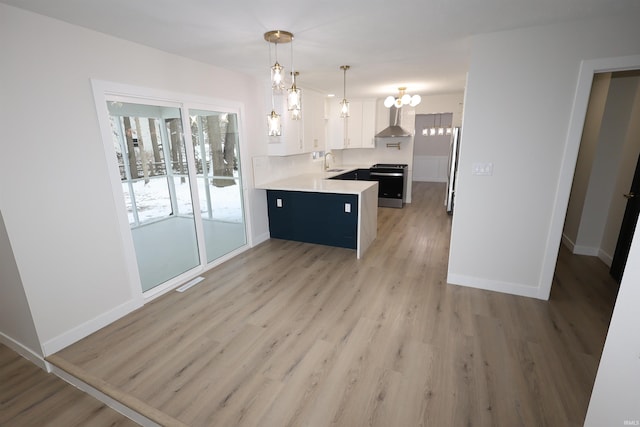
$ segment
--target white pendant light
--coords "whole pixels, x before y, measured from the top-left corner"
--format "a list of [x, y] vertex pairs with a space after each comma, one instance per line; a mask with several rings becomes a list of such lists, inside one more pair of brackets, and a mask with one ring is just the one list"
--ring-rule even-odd
[[400, 108], [405, 105], [413, 107], [417, 106], [421, 101], [421, 96], [416, 94], [417, 95], [411, 95], [406, 93], [406, 87], [398, 88], [399, 92], [398, 97], [388, 96], [384, 102], [384, 106], [388, 108], [395, 106], [396, 108]]
[[351, 67], [348, 65], [343, 65], [339, 67], [343, 72], [343, 98], [340, 104], [340, 118], [346, 118], [350, 116], [349, 111], [349, 103], [346, 97], [346, 71]]

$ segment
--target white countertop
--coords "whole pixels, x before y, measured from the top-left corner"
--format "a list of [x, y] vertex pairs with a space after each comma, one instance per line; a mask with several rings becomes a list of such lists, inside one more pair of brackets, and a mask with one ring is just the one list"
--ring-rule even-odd
[[351, 194], [360, 194], [364, 191], [376, 185], [378, 181], [328, 179], [330, 178], [360, 168], [369, 168], [369, 166], [335, 166], [331, 169], [340, 169], [339, 171], [327, 172], [308, 173], [265, 183], [256, 186], [257, 189], [293, 191], [319, 192], [326, 193]]

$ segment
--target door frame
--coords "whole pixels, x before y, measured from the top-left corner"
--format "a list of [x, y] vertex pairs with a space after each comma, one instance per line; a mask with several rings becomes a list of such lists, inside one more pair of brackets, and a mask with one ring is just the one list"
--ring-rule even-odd
[[599, 73], [631, 70], [640, 68], [640, 55], [585, 60], [581, 61], [564, 151], [562, 158], [560, 172], [554, 200], [550, 226], [546, 241], [541, 274], [538, 285], [538, 298], [548, 300], [550, 295], [554, 272], [557, 261], [565, 218], [579, 150], [594, 74]]
[[[131, 294], [135, 301], [141, 305], [166, 293], [253, 246], [251, 218], [251, 207], [248, 195], [246, 165], [240, 167], [242, 184], [243, 210], [246, 241], [245, 245], [209, 263], [204, 255], [203, 227], [199, 215], [195, 215], [196, 232], [201, 262], [198, 266], [143, 293], [142, 289], [134, 244], [127, 213], [122, 202], [124, 198], [115, 151], [112, 141], [107, 104], [108, 97], [124, 97], [142, 102], [155, 102], [177, 106], [181, 109], [185, 141], [190, 143], [191, 137], [188, 113], [188, 109], [196, 109], [236, 113], [238, 122], [238, 146], [241, 162], [249, 157], [246, 151], [244, 120], [244, 105], [239, 102], [168, 91], [95, 79], [91, 79], [92, 88], [109, 176], [112, 187], [113, 200], [117, 216], [122, 244], [122, 248]], [[200, 211], [199, 198], [192, 198], [194, 213]], [[197, 178], [189, 176], [192, 192]], [[187, 156], [194, 157], [190, 145], [187, 149]]]

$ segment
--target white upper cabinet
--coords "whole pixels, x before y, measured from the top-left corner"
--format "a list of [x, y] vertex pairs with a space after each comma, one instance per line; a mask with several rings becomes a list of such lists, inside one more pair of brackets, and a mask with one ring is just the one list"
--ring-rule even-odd
[[325, 107], [324, 97], [321, 93], [310, 90], [302, 90], [302, 106], [303, 136], [304, 151], [308, 152], [325, 150], [326, 132]]
[[349, 100], [350, 117], [346, 118], [340, 118], [339, 115], [340, 108], [339, 101], [334, 100], [330, 103], [328, 124], [329, 146], [334, 149], [365, 148], [374, 148], [375, 120], [375, 100]]
[[[268, 154], [274, 156], [285, 156], [325, 150], [325, 129], [324, 96], [318, 92], [301, 88], [302, 102], [301, 120], [292, 120], [291, 115], [287, 108], [286, 95], [278, 94], [274, 96], [275, 110], [281, 115], [282, 129], [282, 136], [268, 136]], [[266, 112], [265, 114], [265, 132], [266, 130]], [[269, 105], [271, 101], [269, 92]]]
[[367, 100], [363, 101], [362, 112], [362, 148], [375, 148], [376, 119], [376, 100], [374, 99], [372, 100]]
[[[274, 99], [275, 110], [281, 117], [281, 136], [268, 136], [268, 155], [281, 156], [299, 154], [304, 153], [302, 125], [302, 120], [291, 120], [290, 113], [287, 109], [286, 95], [282, 94], [275, 94]], [[265, 133], [266, 131], [266, 122], [267, 114], [265, 114]]]

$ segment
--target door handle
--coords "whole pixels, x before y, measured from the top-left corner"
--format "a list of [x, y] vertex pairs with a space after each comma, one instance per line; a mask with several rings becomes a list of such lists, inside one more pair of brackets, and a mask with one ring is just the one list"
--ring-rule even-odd
[[636, 197], [636, 194], [632, 192], [627, 193], [629, 194], [624, 194], [623, 197], [627, 198], [625, 199], [630, 199]]

